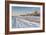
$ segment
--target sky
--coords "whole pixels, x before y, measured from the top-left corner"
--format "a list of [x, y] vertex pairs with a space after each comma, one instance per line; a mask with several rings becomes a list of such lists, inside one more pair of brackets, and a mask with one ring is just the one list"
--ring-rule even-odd
[[22, 7], [16, 6], [12, 6], [12, 11], [13, 15], [19, 15], [28, 13], [32, 13], [34, 11], [40, 11], [40, 7]]

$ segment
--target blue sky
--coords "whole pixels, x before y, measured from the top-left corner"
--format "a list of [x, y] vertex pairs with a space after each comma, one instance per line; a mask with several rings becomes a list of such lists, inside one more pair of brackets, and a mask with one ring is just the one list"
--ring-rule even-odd
[[16, 14], [28, 13], [31, 13], [33, 11], [40, 11], [40, 7], [22, 7], [16, 6], [12, 6], [12, 12]]

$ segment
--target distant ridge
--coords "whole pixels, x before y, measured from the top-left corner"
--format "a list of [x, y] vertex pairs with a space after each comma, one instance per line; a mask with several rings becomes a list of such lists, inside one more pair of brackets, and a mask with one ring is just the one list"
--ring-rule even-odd
[[34, 11], [34, 12], [26, 14], [20, 15], [21, 16], [40, 16], [40, 12], [36, 11]]

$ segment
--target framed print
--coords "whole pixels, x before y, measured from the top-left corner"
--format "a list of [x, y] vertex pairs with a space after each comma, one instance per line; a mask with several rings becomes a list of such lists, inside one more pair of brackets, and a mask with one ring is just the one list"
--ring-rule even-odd
[[5, 9], [5, 20], [6, 18], [5, 23], [6, 27], [5, 25], [5, 30], [6, 34], [12, 34], [25, 33], [31, 33], [40, 32], [44, 32], [44, 25], [45, 27], [44, 20], [45, 22], [44, 18], [45, 20], [45, 14], [44, 16], [45, 12], [45, 4], [41, 2], [42, 3], [38, 2], [26, 2], [14, 1], [6, 1], [6, 2], [5, 6], [6, 4]]

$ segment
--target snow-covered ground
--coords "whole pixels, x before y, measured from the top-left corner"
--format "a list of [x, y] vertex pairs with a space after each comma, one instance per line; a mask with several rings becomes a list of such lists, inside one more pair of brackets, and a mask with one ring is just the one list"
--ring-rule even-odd
[[[12, 19], [12, 28], [35, 28], [40, 26], [40, 17], [38, 16], [13, 16]], [[33, 22], [33, 20], [34, 20], [34, 21]]]

